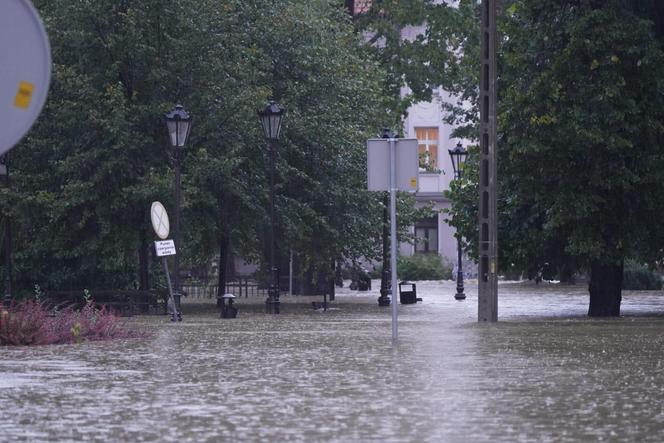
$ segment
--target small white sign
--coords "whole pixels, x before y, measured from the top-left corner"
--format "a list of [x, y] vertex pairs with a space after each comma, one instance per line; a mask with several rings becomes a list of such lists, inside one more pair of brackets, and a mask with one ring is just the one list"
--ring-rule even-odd
[[155, 241], [155, 245], [156, 255], [159, 257], [164, 256], [175, 255], [176, 251], [174, 242], [172, 239], [170, 240]]
[[151, 204], [151, 219], [153, 228], [158, 237], [162, 239], [162, 240], [167, 238], [169, 234], [170, 228], [169, 219], [166, 211], [163, 205], [160, 202], [156, 201]]

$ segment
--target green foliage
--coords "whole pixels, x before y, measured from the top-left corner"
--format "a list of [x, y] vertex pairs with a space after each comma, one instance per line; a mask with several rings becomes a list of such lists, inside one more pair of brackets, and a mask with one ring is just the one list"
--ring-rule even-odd
[[[478, 36], [469, 29], [477, 29], [475, 18], [477, 0], [461, 0], [457, 7], [433, 0], [373, 0], [368, 12], [358, 17], [355, 24], [358, 31], [369, 37], [368, 44], [388, 74], [382, 88], [388, 101], [391, 121], [386, 120], [386, 126], [397, 127], [411, 104], [421, 101], [431, 101], [437, 88], [441, 86], [446, 90], [457, 92], [463, 82], [469, 90], [476, 90], [461, 80], [466, 78], [468, 64], [464, 54], [477, 53], [468, 48], [477, 46]], [[424, 29], [419, 35], [409, 35], [408, 30], [415, 27]]]
[[[619, 263], [628, 255], [650, 262], [660, 257], [664, 230], [655, 221], [664, 208], [664, 196], [659, 189], [664, 169], [661, 143], [664, 126], [664, 54], [648, 17], [641, 14], [633, 2], [612, 2], [519, 0], [502, 12], [501, 31], [504, 36], [500, 57], [499, 173], [499, 263], [503, 268], [520, 269], [530, 276], [547, 266], [561, 274], [570, 274], [595, 262], [610, 264]], [[450, 218], [469, 244], [467, 250], [477, 252], [477, 204], [467, 191], [477, 185], [477, 155], [468, 158], [469, 182], [453, 186], [450, 195], [454, 200]]]
[[453, 266], [446, 258], [436, 254], [415, 254], [411, 256], [400, 256], [397, 260], [397, 269], [399, 278], [403, 280], [417, 281], [420, 280], [450, 280], [452, 277]]
[[649, 267], [629, 258], [624, 265], [622, 289], [629, 290], [658, 290], [662, 289], [662, 280], [660, 276]]
[[[43, 114], [25, 140], [11, 152], [12, 191], [0, 194], [0, 209], [14, 221], [14, 261], [18, 287], [29, 288], [36, 282], [46, 289], [97, 288], [132, 288], [146, 283], [136, 277], [151, 262], [151, 280], [161, 278], [160, 267], [150, 252], [152, 235], [148, 211], [151, 201], [162, 201], [173, 219], [173, 171], [169, 166], [162, 115], [180, 101], [195, 118], [182, 169], [182, 224], [184, 240], [179, 252], [184, 266], [206, 263], [225, 244], [252, 260], [264, 261], [268, 203], [267, 176], [271, 166], [255, 109], [271, 98], [289, 109], [276, 160], [278, 183], [276, 208], [278, 248], [282, 251], [292, 249], [305, 256], [308, 267], [327, 269], [332, 258], [376, 257], [380, 243], [382, 196], [366, 192], [365, 141], [381, 129], [385, 106], [380, 94], [384, 73], [355, 32], [347, 14], [333, 1], [264, 1], [214, 0], [78, 1], [57, 0], [37, 3], [50, 37], [54, 63], [51, 90]], [[400, 221], [407, 225], [414, 210], [406, 208]], [[413, 200], [404, 196], [400, 204], [411, 208]]]

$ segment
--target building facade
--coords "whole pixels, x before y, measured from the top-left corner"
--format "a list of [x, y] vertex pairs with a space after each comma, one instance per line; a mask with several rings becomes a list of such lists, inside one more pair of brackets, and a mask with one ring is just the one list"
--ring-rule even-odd
[[[446, 217], [441, 211], [450, 207], [450, 202], [442, 195], [455, 177], [448, 149], [454, 148], [460, 140], [451, 138], [453, 127], [445, 123], [442, 108], [442, 102], [450, 99], [446, 92], [438, 89], [431, 102], [422, 102], [412, 105], [409, 109], [404, 123], [403, 134], [404, 138], [417, 138], [420, 158], [419, 188], [415, 196], [418, 207], [429, 205], [437, 212], [433, 217], [419, 221], [409, 229], [419, 240], [414, 244], [404, 243], [400, 245], [400, 253], [407, 256], [420, 253], [436, 253], [449, 260], [450, 264], [457, 264], [457, 243], [454, 229], [444, 221]], [[345, 3], [354, 17], [368, 11], [371, 6], [372, 0], [349, 0]], [[401, 29], [401, 39], [412, 40], [424, 32], [425, 26], [409, 26]], [[402, 88], [402, 96], [409, 93], [408, 88]], [[456, 4], [454, 0], [447, 0], [447, 4]]]
[[444, 123], [441, 103], [443, 91], [439, 91], [431, 102], [418, 103], [410, 107], [404, 125], [404, 137], [417, 139], [421, 165], [418, 178], [419, 186], [415, 197], [417, 206], [430, 205], [436, 213], [433, 217], [417, 221], [410, 229], [417, 239], [415, 244], [402, 244], [399, 251], [404, 255], [411, 255], [419, 253], [436, 253], [448, 259], [453, 265], [457, 261], [457, 245], [454, 228], [445, 222], [445, 215], [442, 211], [450, 207], [450, 202], [443, 194], [454, 178], [454, 173], [448, 149], [453, 148], [460, 141], [451, 137], [452, 127]]

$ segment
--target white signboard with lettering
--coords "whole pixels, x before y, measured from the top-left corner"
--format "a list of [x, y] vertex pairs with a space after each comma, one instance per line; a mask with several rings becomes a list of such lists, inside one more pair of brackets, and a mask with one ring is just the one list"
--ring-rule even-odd
[[176, 251], [174, 242], [171, 238], [170, 240], [155, 241], [155, 245], [156, 255], [160, 257], [164, 256], [175, 255]]

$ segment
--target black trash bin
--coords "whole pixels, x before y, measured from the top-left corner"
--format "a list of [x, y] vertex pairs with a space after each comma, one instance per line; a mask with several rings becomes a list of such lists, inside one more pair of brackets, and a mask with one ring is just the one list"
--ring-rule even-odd
[[368, 271], [366, 270], [362, 270], [359, 272], [358, 279], [358, 290], [361, 291], [367, 291], [371, 290], [371, 277]]
[[236, 318], [238, 310], [233, 304], [234, 303], [235, 295], [227, 293], [220, 297], [221, 301], [221, 313], [220, 318]]
[[414, 283], [406, 282], [408, 281], [404, 281], [399, 283], [399, 287], [400, 303], [403, 304], [413, 304], [417, 303], [416, 286]]

